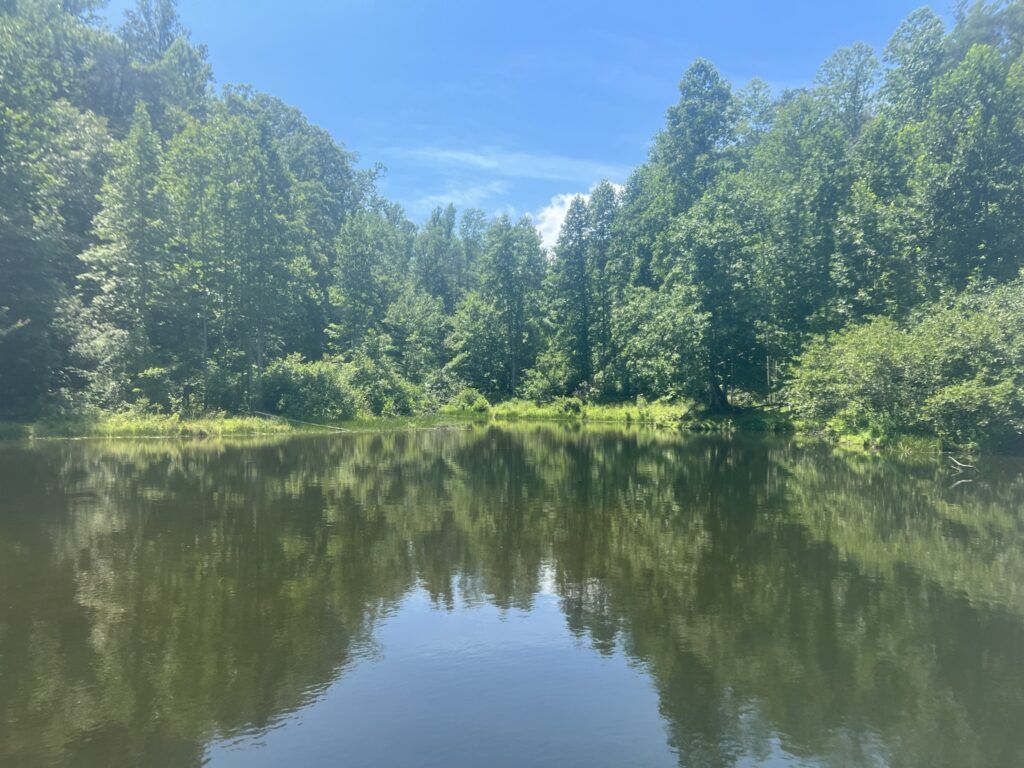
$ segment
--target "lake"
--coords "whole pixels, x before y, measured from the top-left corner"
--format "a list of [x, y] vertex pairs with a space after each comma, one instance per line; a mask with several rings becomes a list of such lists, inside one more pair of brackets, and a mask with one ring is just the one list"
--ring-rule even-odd
[[956, 474], [942, 458], [882, 456], [776, 439], [679, 436], [665, 432], [481, 425], [461, 428], [235, 441], [95, 440], [0, 444], [0, 765], [9, 766], [826, 766], [1024, 766], [1024, 459], [981, 458], [976, 473]]

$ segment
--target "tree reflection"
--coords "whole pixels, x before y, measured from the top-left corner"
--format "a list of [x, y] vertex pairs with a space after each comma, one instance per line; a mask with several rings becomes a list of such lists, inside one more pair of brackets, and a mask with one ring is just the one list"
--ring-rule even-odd
[[420, 586], [439, 610], [450, 610], [457, 601], [529, 610], [546, 577], [558, 594], [569, 629], [602, 653], [624, 652], [649, 669], [681, 764], [717, 766], [766, 757], [776, 747], [821, 765], [1012, 765], [1024, 759], [1018, 725], [1024, 715], [1024, 531], [1020, 519], [1024, 482], [1019, 472], [995, 468], [965, 493], [935, 463], [841, 454], [788, 442], [676, 437], [662, 433], [483, 426], [467, 429], [283, 439], [272, 442], [63, 442], [0, 449], [0, 713], [0, 757], [14, 764], [198, 764], [209, 740], [262, 729], [308, 703], [351, 664], [374, 654], [374, 627], [403, 597]]

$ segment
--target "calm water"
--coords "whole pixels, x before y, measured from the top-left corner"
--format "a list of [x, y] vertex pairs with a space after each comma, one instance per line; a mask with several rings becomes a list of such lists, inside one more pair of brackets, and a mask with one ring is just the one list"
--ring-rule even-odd
[[464, 429], [283, 439], [271, 442], [80, 441], [0, 446], [0, 765], [149, 766], [957, 766], [1024, 766], [1024, 460], [987, 459], [972, 482], [958, 484], [942, 461], [844, 454], [789, 442], [674, 437], [662, 434], [478, 427]]

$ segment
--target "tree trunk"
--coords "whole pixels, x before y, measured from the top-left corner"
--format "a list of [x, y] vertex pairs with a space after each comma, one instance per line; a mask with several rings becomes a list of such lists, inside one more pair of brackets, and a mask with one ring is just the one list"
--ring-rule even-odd
[[708, 403], [709, 409], [713, 412], [729, 412], [735, 409], [729, 403], [726, 389], [711, 372], [708, 382]]

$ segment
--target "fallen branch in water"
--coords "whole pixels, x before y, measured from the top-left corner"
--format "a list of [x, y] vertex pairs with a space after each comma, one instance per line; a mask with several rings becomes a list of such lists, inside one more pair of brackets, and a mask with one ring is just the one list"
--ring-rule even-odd
[[948, 456], [952, 464], [954, 469], [959, 473], [969, 469], [972, 470], [977, 471], [977, 468], [973, 465], [962, 463], [952, 456]]

